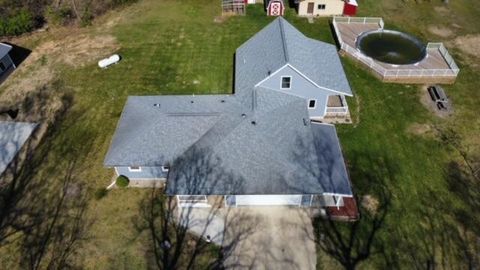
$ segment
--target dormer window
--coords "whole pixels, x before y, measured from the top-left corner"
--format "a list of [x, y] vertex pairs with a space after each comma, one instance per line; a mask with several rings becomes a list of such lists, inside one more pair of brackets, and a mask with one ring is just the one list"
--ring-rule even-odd
[[291, 87], [291, 77], [289, 76], [282, 76], [281, 79], [281, 89], [290, 89]]

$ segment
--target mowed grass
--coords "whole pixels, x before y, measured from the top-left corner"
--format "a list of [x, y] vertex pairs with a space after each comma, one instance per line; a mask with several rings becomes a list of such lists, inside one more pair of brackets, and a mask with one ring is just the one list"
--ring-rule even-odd
[[[57, 181], [64, 176], [63, 170], [71, 160], [76, 160], [74, 172], [77, 180], [87, 186], [91, 195], [88, 214], [92, 222], [88, 235], [76, 252], [85, 269], [145, 269], [149, 264], [145, 254], [150, 240], [146, 234], [139, 234], [134, 226], [139, 216], [140, 200], [148, 195], [148, 190], [131, 189], [110, 191], [106, 197], [99, 200], [93, 198], [94, 191], [110, 184], [114, 171], [103, 167], [103, 161], [127, 97], [131, 95], [179, 95], [232, 93], [233, 58], [235, 49], [274, 19], [266, 17], [260, 6], [249, 7], [247, 16], [232, 17], [221, 23], [213, 22], [220, 13], [219, 1], [198, 0], [166, 1], [144, 0], [120, 11], [114, 12], [101, 19], [88, 29], [92, 35], [114, 35], [119, 43], [122, 62], [106, 70], [100, 70], [93, 62], [82, 68], [60, 66], [58, 72], [67, 92], [73, 96], [73, 104], [61, 124], [44, 144], [54, 145], [45, 164], [39, 168], [39, 174], [50, 173], [49, 181]], [[444, 120], [436, 118], [420, 103], [418, 86], [386, 84], [380, 82], [361, 66], [344, 57], [342, 61], [356, 97], [348, 100], [354, 118], [360, 120], [353, 125], [342, 125], [337, 127], [355, 191], [364, 194], [369, 194], [379, 182], [387, 186], [392, 195], [388, 217], [376, 237], [379, 244], [383, 243], [389, 254], [396, 254], [398, 262], [409, 262], [408, 248], [422, 253], [429, 248], [425, 244], [426, 235], [433, 230], [425, 224], [426, 206], [438, 205], [432, 212], [439, 230], [451, 230], [443, 225], [451, 222], [451, 215], [455, 209], [467, 208], [457, 194], [449, 192], [445, 169], [446, 163], [459, 158], [435, 136], [418, 135], [408, 131], [413, 124], [424, 124], [456, 129], [470, 145], [476, 146], [479, 123], [475, 116], [480, 112], [477, 106], [479, 98], [475, 83], [478, 67], [472, 67], [461, 61], [467, 56], [454, 48], [450, 48], [462, 69], [456, 85], [445, 87], [455, 104], [456, 114], [450, 119]], [[447, 25], [455, 20], [462, 28], [462, 34], [478, 33], [476, 21], [479, 6], [468, 1], [452, 1], [451, 7], [457, 16], [440, 16], [433, 10], [439, 3], [405, 3], [393, 0], [382, 1], [364, 0], [360, 9], [360, 15], [385, 16], [387, 26], [412, 32], [426, 39], [435, 39], [424, 29], [435, 22]], [[334, 43], [328, 19], [317, 19], [310, 25], [306, 19], [296, 17], [293, 10], [288, 9], [286, 18], [307, 36], [328, 42]], [[372, 255], [362, 266], [369, 268], [383, 265], [382, 257]], [[113, 28], [100, 27], [110, 19], [119, 19]], [[435, 240], [432, 245], [441, 244]]]

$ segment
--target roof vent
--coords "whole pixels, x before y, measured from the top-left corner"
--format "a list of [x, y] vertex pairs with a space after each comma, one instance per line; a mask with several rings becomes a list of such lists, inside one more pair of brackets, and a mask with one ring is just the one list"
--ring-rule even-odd
[[256, 125], [256, 121], [251, 121], [252, 126], [253, 125]]
[[194, 103], [193, 99], [192, 101], [191, 99], [191, 103]]
[[308, 120], [304, 118], [303, 117], [303, 122], [305, 126], [308, 126]]
[[246, 118], [246, 114], [241, 114], [242, 118]]
[[153, 106], [156, 107], [160, 107], [160, 104], [158, 103], [154, 103]]
[[225, 103], [225, 100], [223, 99], [219, 102], [224, 103]]
[[267, 73], [268, 73], [268, 77], [269, 76], [271, 75], [271, 71], [269, 69]]

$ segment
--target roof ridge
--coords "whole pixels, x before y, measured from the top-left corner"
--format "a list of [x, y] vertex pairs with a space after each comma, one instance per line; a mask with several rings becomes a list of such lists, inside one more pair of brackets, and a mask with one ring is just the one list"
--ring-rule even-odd
[[[223, 136], [218, 140], [214, 141], [214, 145], [205, 145], [206, 147], [210, 147], [212, 150], [215, 145], [217, 145], [226, 139], [230, 133], [231, 133], [241, 124], [241, 120], [235, 121], [232, 114], [224, 114], [210, 128], [189, 147], [184, 151], [184, 153], [188, 152], [192, 147], [199, 147], [201, 148], [205, 146], [201, 145], [211, 138], [212, 133], [217, 132], [218, 126], [227, 123], [229, 128], [221, 130], [224, 136]], [[242, 115], [237, 116], [240, 118]]]
[[280, 34], [281, 36], [282, 44], [284, 52], [285, 60], [288, 64], [289, 61], [289, 58], [287, 46], [285, 35], [285, 33], [283, 25], [283, 17], [279, 17], [278, 21], [279, 21]]

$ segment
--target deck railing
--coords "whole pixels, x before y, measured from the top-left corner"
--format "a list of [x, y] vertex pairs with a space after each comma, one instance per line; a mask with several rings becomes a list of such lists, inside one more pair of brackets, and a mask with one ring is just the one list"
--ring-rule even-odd
[[347, 53], [372, 69], [383, 78], [408, 77], [456, 77], [459, 72], [459, 68], [443, 44], [444, 43], [427, 43], [427, 55], [429, 50], [438, 50], [449, 66], [449, 69], [387, 69], [371, 58], [361, 53], [359, 49], [354, 48], [343, 41], [337, 25], [339, 23], [345, 23], [349, 24], [354, 23], [358, 24], [377, 23], [380, 29], [383, 29], [384, 23], [382, 18], [354, 17], [336, 17], [333, 18], [334, 30], [338, 40], [341, 49]]
[[327, 107], [326, 111], [327, 113], [344, 114], [348, 113], [348, 107]]
[[347, 102], [344, 96], [340, 94], [341, 102], [344, 105], [341, 107], [329, 107], [327, 104], [326, 113], [329, 114], [338, 114], [340, 115], [347, 114], [349, 111]]

